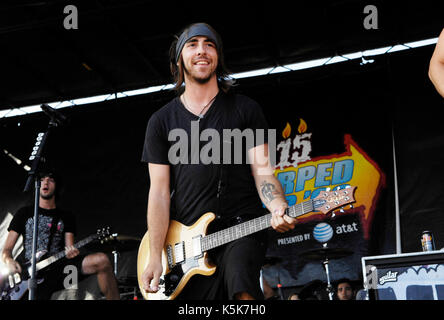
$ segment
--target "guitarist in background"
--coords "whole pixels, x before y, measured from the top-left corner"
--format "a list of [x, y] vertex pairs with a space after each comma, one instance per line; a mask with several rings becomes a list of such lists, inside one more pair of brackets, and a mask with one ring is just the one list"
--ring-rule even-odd
[[[199, 23], [188, 26], [172, 44], [170, 50], [170, 66], [174, 79], [178, 96], [151, 116], [147, 126], [142, 161], [148, 163], [150, 182], [147, 215], [150, 246], [149, 262], [142, 275], [143, 288], [150, 294], [159, 291], [159, 279], [163, 272], [161, 256], [171, 218], [185, 225], [191, 225], [207, 212], [215, 212], [216, 218], [209, 226], [213, 231], [255, 218], [265, 214], [261, 201], [272, 214], [271, 226], [280, 233], [294, 228], [297, 220], [284, 214], [287, 204], [280, 182], [276, 178], [269, 162], [267, 138], [259, 144], [257, 140], [248, 151], [250, 163], [245, 162], [246, 147], [242, 151], [243, 164], [232, 164], [203, 163], [199, 156], [198, 163], [192, 161], [195, 155], [186, 154], [186, 161], [170, 159], [170, 149], [177, 141], [168, 140], [172, 129], [183, 129], [191, 140], [192, 122], [199, 125], [199, 133], [206, 129], [217, 129], [222, 140], [222, 129], [263, 129], [267, 132], [268, 127], [260, 106], [250, 98], [229, 91], [233, 83], [229, 78], [224, 62], [221, 38], [210, 25]], [[193, 275], [177, 299], [208, 300], [238, 299], [243, 300], [264, 299], [259, 280], [266, 250], [266, 233], [260, 232], [237, 240], [208, 252], [217, 269], [212, 276]]]
[[[79, 250], [74, 247], [74, 237], [76, 229], [74, 216], [68, 212], [56, 207], [56, 191], [57, 183], [56, 175], [50, 172], [41, 174], [41, 183], [38, 218], [38, 229], [37, 252], [44, 251], [48, 253], [44, 256], [48, 257], [64, 250], [69, 261], [62, 265], [58, 265], [46, 275], [43, 282], [36, 287], [36, 300], [49, 300], [53, 292], [64, 289], [63, 281], [67, 274], [63, 273], [64, 265], [74, 265], [78, 271], [79, 279], [81, 274], [86, 275], [97, 274], [98, 284], [100, 289], [107, 299], [117, 301], [120, 297], [112, 266], [106, 254], [102, 253], [91, 254], [83, 257], [79, 255]], [[32, 257], [33, 217], [33, 206], [21, 208], [15, 215], [8, 228], [9, 232], [2, 253], [2, 258], [11, 273], [20, 273], [22, 269], [20, 263], [14, 260], [12, 256], [12, 251], [21, 233], [24, 237], [24, 251], [26, 260], [30, 261]]]

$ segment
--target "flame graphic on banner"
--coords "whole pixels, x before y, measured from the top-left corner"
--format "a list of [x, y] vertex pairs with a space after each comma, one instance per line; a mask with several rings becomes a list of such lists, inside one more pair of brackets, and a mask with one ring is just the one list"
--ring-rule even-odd
[[301, 133], [305, 133], [306, 132], [308, 127], [305, 121], [304, 121], [301, 117], [300, 122], [298, 129], [298, 131], [301, 135]]
[[290, 136], [291, 132], [291, 127], [289, 123], [287, 121], [287, 124], [283, 131], [282, 130], [282, 135], [284, 139], [288, 138]]

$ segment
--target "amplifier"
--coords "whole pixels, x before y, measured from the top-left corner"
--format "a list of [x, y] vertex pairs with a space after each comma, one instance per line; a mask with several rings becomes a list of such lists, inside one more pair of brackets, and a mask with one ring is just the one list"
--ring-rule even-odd
[[444, 251], [430, 251], [426, 252], [420, 252], [400, 254], [361, 257], [362, 265], [364, 289], [368, 291], [368, 296], [369, 300], [444, 300]]

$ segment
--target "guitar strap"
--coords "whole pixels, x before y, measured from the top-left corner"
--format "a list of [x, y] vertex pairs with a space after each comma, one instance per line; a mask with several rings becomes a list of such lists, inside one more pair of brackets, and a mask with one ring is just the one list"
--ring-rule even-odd
[[60, 223], [60, 218], [58, 217], [51, 217], [51, 225], [49, 233], [48, 246], [47, 251], [48, 249], [48, 255], [51, 255], [55, 253], [53, 252], [51, 252], [51, 248], [53, 248], [54, 235], [55, 235], [57, 228], [59, 221]]
[[218, 200], [217, 208], [216, 217], [221, 219], [221, 205], [223, 201], [223, 198], [227, 184], [227, 173], [226, 166], [224, 163], [223, 148], [223, 144], [228, 142], [223, 142], [223, 129], [235, 129], [231, 127], [233, 122], [231, 119], [235, 116], [240, 117], [238, 110], [235, 105], [235, 93], [230, 93], [226, 95], [227, 101], [227, 105], [223, 106], [224, 110], [223, 109], [221, 120], [222, 124], [222, 128], [220, 134], [222, 143], [220, 153], [220, 164], [218, 165], [219, 171], [219, 178], [217, 186], [217, 202]]
[[[232, 120], [233, 115], [240, 117], [239, 111], [235, 106], [235, 93], [229, 93], [224, 95], [227, 101], [226, 105], [222, 106], [223, 110], [221, 118], [221, 130], [220, 135], [222, 138], [220, 141], [222, 141], [220, 156], [220, 164], [218, 165], [219, 177], [217, 185], [217, 204], [216, 217], [219, 218], [221, 217], [221, 205], [222, 199], [227, 182], [226, 172], [223, 161], [223, 133], [223, 129], [232, 129], [230, 123], [230, 116]], [[172, 199], [175, 193], [175, 189], [173, 189], [170, 194], [170, 201], [171, 205], [174, 203]]]

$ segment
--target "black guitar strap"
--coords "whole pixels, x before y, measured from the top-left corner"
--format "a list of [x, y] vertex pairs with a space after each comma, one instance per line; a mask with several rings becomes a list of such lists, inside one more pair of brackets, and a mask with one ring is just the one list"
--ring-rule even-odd
[[[218, 166], [219, 173], [218, 174], [219, 177], [217, 185], [217, 204], [216, 217], [219, 218], [221, 217], [221, 204], [223, 200], [224, 190], [227, 184], [227, 180], [225, 167], [223, 161], [223, 129], [232, 129], [230, 123], [230, 116], [232, 120], [233, 115], [240, 117], [240, 115], [235, 105], [235, 93], [229, 93], [224, 95], [227, 101], [226, 105], [220, 107], [224, 109], [222, 113], [221, 120], [221, 131], [220, 133], [222, 145], [221, 146], [220, 159], [220, 163]], [[175, 189], [173, 189], [170, 194], [171, 205], [173, 205], [173, 197], [175, 193]]]
[[217, 186], [217, 202], [218, 200], [217, 210], [216, 214], [217, 218], [222, 218], [221, 206], [223, 202], [223, 197], [225, 193], [227, 185], [227, 167], [224, 163], [223, 148], [223, 144], [228, 142], [223, 142], [223, 129], [235, 129], [232, 126], [233, 121], [230, 122], [233, 116], [240, 116], [237, 109], [235, 105], [235, 93], [230, 93], [226, 95], [227, 100], [227, 104], [225, 106], [221, 106], [224, 108], [221, 119], [222, 123], [222, 129], [220, 133], [222, 142], [220, 155], [219, 174], [219, 180]]
[[48, 255], [51, 255], [55, 253], [53, 252], [51, 252], [51, 248], [53, 248], [54, 235], [55, 235], [58, 225], [60, 221], [60, 218], [52, 217], [51, 218], [51, 225], [49, 233], [48, 246]]

